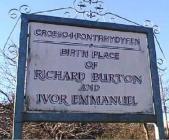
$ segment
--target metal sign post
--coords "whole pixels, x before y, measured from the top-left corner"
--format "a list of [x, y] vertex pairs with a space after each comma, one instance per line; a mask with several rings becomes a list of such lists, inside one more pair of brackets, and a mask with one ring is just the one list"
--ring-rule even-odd
[[25, 90], [24, 92], [25, 82], [25, 73], [27, 50], [27, 46], [28, 24], [28, 20], [26, 18], [22, 18], [21, 27], [20, 39], [19, 46], [20, 46], [19, 49], [18, 67], [17, 76], [17, 83], [16, 94], [15, 101], [14, 112], [14, 116], [13, 135], [13, 139], [21, 139], [22, 137], [22, 128], [24, 120], [23, 121], [24, 105], [24, 96]]
[[13, 139], [20, 139], [22, 136], [22, 124], [25, 122], [38, 122], [42, 121], [47, 122], [133, 122], [156, 123], [159, 129], [159, 135], [161, 139], [165, 138], [159, 84], [154, 41], [153, 32], [151, 28], [127, 25], [89, 21], [36, 15], [27, 15], [23, 14], [22, 17], [18, 68], [17, 87], [14, 122], [14, 132]]

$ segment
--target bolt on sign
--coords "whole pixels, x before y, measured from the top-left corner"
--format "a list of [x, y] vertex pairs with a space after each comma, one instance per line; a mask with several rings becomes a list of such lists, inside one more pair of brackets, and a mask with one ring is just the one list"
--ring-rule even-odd
[[83, 27], [68, 25], [34, 22], [29, 22], [29, 31], [30, 35], [28, 60], [26, 93], [27, 103], [27, 110], [32, 111], [46, 111], [69, 112], [96, 113], [138, 113], [153, 114], [153, 102], [150, 66], [148, 46], [147, 35], [144, 33], [140, 33], [129, 31], [128, 32], [119, 30]]

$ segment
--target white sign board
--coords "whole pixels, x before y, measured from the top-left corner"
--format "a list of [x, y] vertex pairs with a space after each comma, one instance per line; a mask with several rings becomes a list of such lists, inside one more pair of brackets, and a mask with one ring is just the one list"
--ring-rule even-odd
[[94, 113], [131, 113], [154, 114], [153, 107], [152, 90], [150, 68], [147, 38], [146, 34], [129, 32], [118, 31], [99, 29], [81, 27], [62, 25], [56, 25], [52, 24], [31, 22], [29, 25], [30, 32], [29, 47], [29, 51], [27, 65], [27, 78], [26, 93], [28, 110], [33, 111], [44, 111], [67, 112]]

